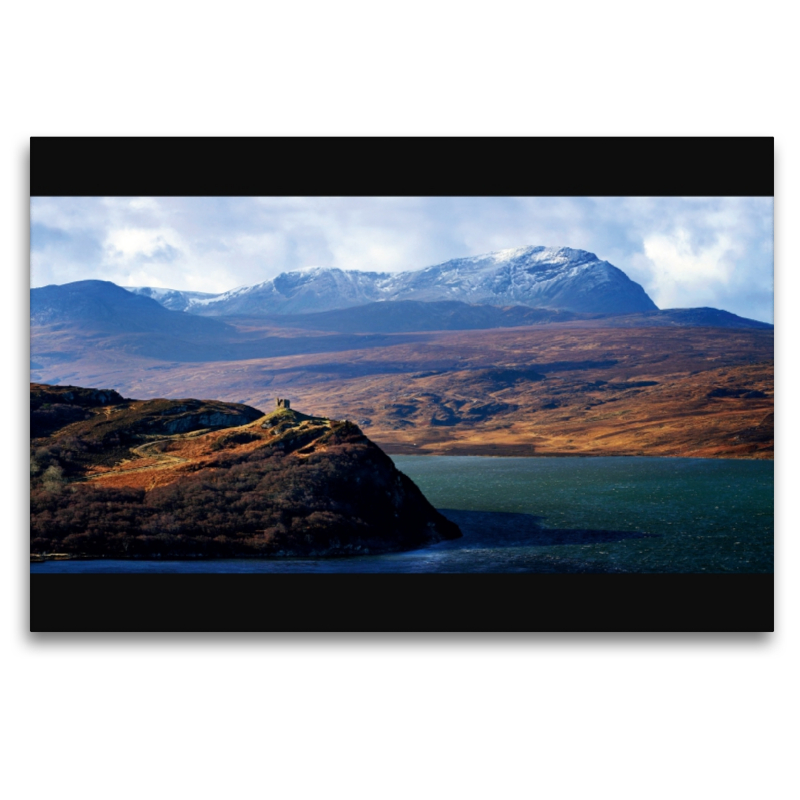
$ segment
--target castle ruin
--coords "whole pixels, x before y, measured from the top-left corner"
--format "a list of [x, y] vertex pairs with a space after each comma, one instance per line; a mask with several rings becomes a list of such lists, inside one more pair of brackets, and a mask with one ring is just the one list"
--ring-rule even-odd
[[283, 398], [276, 398], [276, 409], [290, 409], [290, 400]]

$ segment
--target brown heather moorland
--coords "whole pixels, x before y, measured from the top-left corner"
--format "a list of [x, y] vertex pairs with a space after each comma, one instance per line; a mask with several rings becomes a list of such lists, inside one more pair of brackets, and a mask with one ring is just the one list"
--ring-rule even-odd
[[[279, 344], [258, 346], [258, 358], [220, 357], [224, 341], [209, 347], [207, 360], [193, 355], [191, 362], [155, 357], [151, 346], [146, 357], [107, 343], [102, 347], [90, 346], [74, 334], [32, 331], [32, 336], [46, 336], [48, 352], [36, 372], [39, 380], [113, 386], [122, 393], [145, 397], [210, 396], [268, 409], [278, 394], [321, 417], [352, 420], [389, 453], [500, 455], [637, 455], [750, 458], [773, 458], [773, 330], [672, 326], [642, 327], [618, 320], [587, 320], [488, 330], [428, 332], [342, 337], [315, 331], [269, 328], [250, 321], [238, 323], [240, 333]], [[302, 333], [304, 353], [291, 354], [291, 340]], [[264, 356], [271, 346], [276, 355]]]

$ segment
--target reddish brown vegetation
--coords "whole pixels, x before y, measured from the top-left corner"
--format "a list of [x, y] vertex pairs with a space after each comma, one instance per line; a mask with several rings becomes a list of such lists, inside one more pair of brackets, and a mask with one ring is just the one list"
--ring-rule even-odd
[[391, 452], [540, 455], [555, 454], [652, 455], [772, 458], [773, 364], [773, 331], [730, 328], [670, 327], [608, 327], [608, 320], [540, 325], [523, 328], [375, 336], [360, 349], [327, 352], [324, 334], [316, 353], [230, 362], [164, 363], [132, 356], [114, 363], [114, 351], [92, 352], [70, 363], [69, 374], [118, 386], [126, 394], [170, 396], [179, 385], [182, 392], [203, 393], [260, 406], [283, 394], [321, 415], [355, 420], [376, 441]]
[[[410, 480], [396, 470], [390, 459], [352, 424], [312, 418], [287, 410], [265, 418], [257, 410], [231, 404], [164, 400], [144, 402], [130, 401], [90, 411], [90, 417], [70, 424], [64, 415], [61, 429], [31, 442], [31, 552], [113, 557], [197, 557], [335, 555], [407, 549], [459, 535], [458, 528], [437, 513]], [[238, 414], [253, 421], [231, 428], [172, 431], [174, 419], [217, 420], [223, 412], [233, 420]], [[32, 404], [39, 404], [40, 392], [32, 385]]]

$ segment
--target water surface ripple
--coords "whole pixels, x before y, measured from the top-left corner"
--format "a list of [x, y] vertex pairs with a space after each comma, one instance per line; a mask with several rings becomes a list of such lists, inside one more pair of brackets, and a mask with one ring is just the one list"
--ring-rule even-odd
[[773, 461], [630, 457], [568, 458], [486, 458], [462, 456], [395, 456], [395, 464], [418, 484], [430, 502], [461, 527], [464, 538], [405, 553], [337, 559], [163, 561], [83, 560], [31, 564], [31, 572], [443, 572], [773, 572]]

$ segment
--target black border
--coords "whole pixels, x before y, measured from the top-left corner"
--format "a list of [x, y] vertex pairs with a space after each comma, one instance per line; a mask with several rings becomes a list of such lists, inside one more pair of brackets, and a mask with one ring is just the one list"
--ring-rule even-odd
[[286, 138], [69, 138], [31, 137], [31, 196], [416, 196], [772, 196], [774, 192], [774, 141], [772, 137], [616, 138], [398, 138]]
[[[772, 137], [698, 138], [74, 138], [31, 137], [31, 196], [432, 196], [772, 196], [774, 192], [774, 141]], [[297, 632], [446, 632], [744, 632], [773, 630], [774, 575], [503, 575], [481, 574], [451, 575], [226, 575], [212, 574], [148, 575], [30, 574], [31, 631], [71, 632], [252, 631]]]
[[636, 574], [583, 575], [571, 574], [422, 574], [40, 574], [31, 574], [31, 631], [86, 632], [387, 632], [760, 632], [773, 630], [773, 574], [694, 575]]

